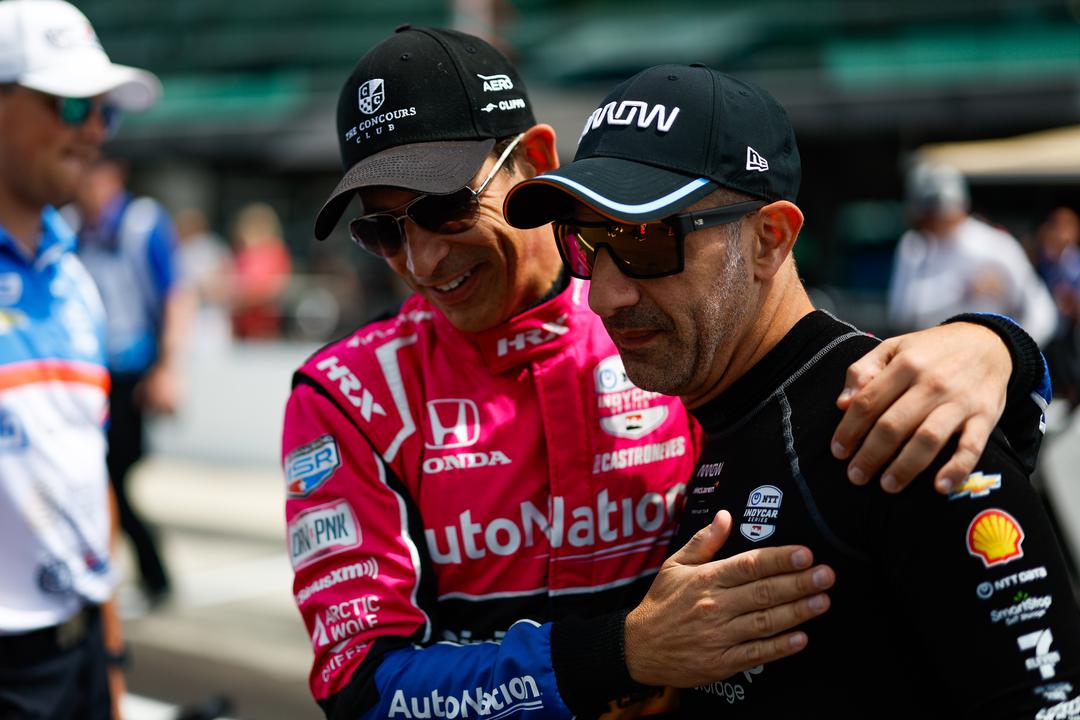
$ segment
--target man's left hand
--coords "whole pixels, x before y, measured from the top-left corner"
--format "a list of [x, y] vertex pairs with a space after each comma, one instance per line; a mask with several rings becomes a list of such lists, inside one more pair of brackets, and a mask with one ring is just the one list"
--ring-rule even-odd
[[865, 484], [887, 464], [881, 478], [882, 487], [889, 492], [899, 492], [928, 467], [953, 435], [961, 434], [955, 453], [935, 475], [935, 486], [939, 492], [948, 493], [971, 473], [1005, 407], [1006, 389], [1013, 368], [1009, 350], [993, 331], [979, 325], [957, 322], [885, 340], [875, 349], [848, 368], [844, 388], [836, 404], [845, 413], [832, 439], [832, 454], [839, 459], [851, 458], [848, 468], [849, 479], [857, 485]]

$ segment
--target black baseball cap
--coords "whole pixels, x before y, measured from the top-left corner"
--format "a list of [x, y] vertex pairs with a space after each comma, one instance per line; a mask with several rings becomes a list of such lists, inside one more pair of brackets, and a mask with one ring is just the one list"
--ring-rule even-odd
[[451, 193], [463, 187], [475, 176], [497, 139], [518, 134], [536, 124], [525, 87], [515, 68], [504, 55], [482, 39], [452, 30], [404, 25], [361, 58], [341, 90], [337, 111], [338, 140], [345, 174], [315, 218], [315, 236], [320, 240], [329, 235], [358, 189], [374, 186], [389, 186], [425, 193]]
[[672, 215], [723, 186], [767, 201], [796, 199], [801, 176], [800, 153], [786, 112], [770, 94], [755, 85], [698, 64], [657, 66], [641, 72], [620, 84], [587, 119], [573, 163], [518, 184], [508, 193], [503, 210], [510, 225], [523, 228], [542, 226], [568, 212], [570, 199], [577, 199], [605, 215], [630, 223], [654, 221]]

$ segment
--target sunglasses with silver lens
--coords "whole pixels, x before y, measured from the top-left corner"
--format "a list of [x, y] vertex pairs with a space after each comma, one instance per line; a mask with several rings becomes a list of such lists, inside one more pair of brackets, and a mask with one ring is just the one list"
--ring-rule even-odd
[[558, 249], [570, 274], [581, 279], [591, 279], [597, 252], [602, 248], [606, 248], [617, 268], [626, 276], [637, 279], [655, 279], [680, 273], [684, 268], [684, 237], [691, 232], [734, 222], [764, 206], [765, 201], [749, 201], [701, 211], [676, 215], [660, 221], [636, 224], [621, 223], [608, 220], [600, 221], [560, 220], [554, 221], [554, 231]]
[[516, 137], [504, 150], [480, 186], [474, 191], [469, 185], [449, 194], [423, 194], [396, 208], [364, 215], [351, 220], [348, 225], [350, 236], [361, 248], [378, 257], [390, 258], [400, 252], [404, 238], [403, 222], [408, 219], [426, 231], [442, 235], [460, 234], [475, 226], [480, 214], [480, 197], [522, 138], [523, 134]]

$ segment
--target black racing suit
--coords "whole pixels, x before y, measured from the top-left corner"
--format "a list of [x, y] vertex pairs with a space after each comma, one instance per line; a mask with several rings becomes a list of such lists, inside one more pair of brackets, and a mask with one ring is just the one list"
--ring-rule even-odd
[[946, 498], [933, 491], [932, 476], [955, 448], [949, 445], [934, 464], [900, 495], [886, 495], [875, 482], [859, 488], [846, 480], [845, 463], [830, 456], [830, 438], [842, 414], [835, 406], [848, 367], [878, 342], [820, 311], [802, 319], [767, 356], [723, 394], [694, 412], [707, 435], [698, 468], [687, 490], [687, 503], [673, 547], [678, 548], [722, 508], [731, 511], [735, 527], [721, 554], [722, 558], [761, 546], [805, 544], [837, 573], [830, 611], [804, 625], [810, 645], [797, 655], [682, 694], [682, 715], [689, 718], [829, 718], [882, 717], [1080, 718], [1080, 617], [1057, 540], [1022, 464], [997, 430], [963, 491]]

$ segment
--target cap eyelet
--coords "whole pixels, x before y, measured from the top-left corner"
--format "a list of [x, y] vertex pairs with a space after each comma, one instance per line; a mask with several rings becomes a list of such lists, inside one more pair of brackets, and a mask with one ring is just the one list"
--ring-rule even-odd
[[475, 47], [471, 45], [466, 45], [464, 48], [466, 52], [471, 54], [475, 54], [477, 51]]
[[411, 59], [411, 54], [409, 53], [403, 53], [400, 57], [401, 62], [402, 61], [407, 61]]

